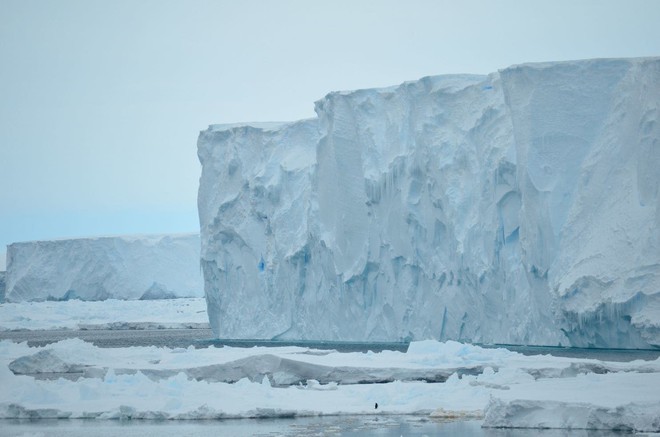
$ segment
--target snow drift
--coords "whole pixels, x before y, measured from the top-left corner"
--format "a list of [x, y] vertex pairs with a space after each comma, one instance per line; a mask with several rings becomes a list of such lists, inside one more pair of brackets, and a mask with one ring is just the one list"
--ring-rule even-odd
[[203, 295], [203, 286], [199, 263], [199, 252], [200, 242], [198, 234], [108, 237], [14, 243], [8, 246], [7, 255], [6, 299], [11, 302], [26, 301], [79, 299], [83, 300], [128, 299], [156, 299], [178, 297], [198, 297]]
[[514, 66], [486, 76], [462, 75], [429, 77], [390, 88], [331, 93], [316, 103], [317, 119], [278, 124], [214, 125], [199, 135], [198, 154], [203, 167], [198, 199], [202, 242], [201, 258], [211, 327], [219, 337], [366, 340], [453, 339], [466, 341], [613, 347], [660, 347], [660, 123], [660, 58], [575, 61]]

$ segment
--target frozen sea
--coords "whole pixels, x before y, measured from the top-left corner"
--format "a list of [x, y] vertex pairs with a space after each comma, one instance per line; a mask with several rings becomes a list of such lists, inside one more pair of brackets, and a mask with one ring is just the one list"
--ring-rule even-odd
[[[356, 436], [367, 435], [394, 436], [450, 435], [481, 436], [606, 436], [621, 435], [612, 429], [660, 432], [660, 350], [603, 350], [521, 346], [473, 345], [455, 342], [373, 343], [287, 342], [213, 339], [207, 323], [203, 300], [179, 299], [167, 302], [49, 302], [0, 305], [0, 436], [157, 435], [232, 435], [295, 436], [320, 435]], [[549, 430], [541, 428], [572, 428], [568, 430]], [[600, 430], [577, 430], [592, 427]]]

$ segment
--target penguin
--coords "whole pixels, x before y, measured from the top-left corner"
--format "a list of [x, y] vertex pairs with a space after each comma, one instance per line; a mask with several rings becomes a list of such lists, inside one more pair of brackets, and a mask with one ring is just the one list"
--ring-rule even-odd
[[378, 409], [378, 404], [376, 401], [375, 405], [375, 409]]

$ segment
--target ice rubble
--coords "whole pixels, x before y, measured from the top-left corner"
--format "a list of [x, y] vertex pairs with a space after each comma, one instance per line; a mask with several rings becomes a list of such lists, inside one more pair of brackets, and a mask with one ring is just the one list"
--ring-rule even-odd
[[[122, 349], [103, 349], [78, 340], [67, 340], [41, 348], [30, 348], [24, 343], [0, 342], [0, 418], [36, 418], [41, 417], [103, 419], [196, 419], [246, 417], [281, 417], [350, 414], [378, 415], [419, 414], [452, 418], [485, 416], [485, 426], [623, 429], [660, 432], [660, 391], [660, 361], [606, 362], [545, 356], [525, 356], [502, 349], [487, 349], [449, 341], [444, 343], [429, 341], [412, 343], [407, 353], [388, 351], [377, 353], [342, 353], [297, 347], [176, 349], [145, 347]], [[432, 384], [412, 380], [370, 384], [358, 383], [356, 376], [366, 369], [381, 374], [396, 371], [436, 373], [448, 371], [452, 373], [444, 383]], [[292, 362], [308, 371], [308, 380], [283, 382]], [[289, 364], [265, 373], [260, 366], [265, 353]], [[223, 382], [215, 371], [221, 365], [243, 375], [234, 383]], [[601, 374], [567, 371], [599, 365], [608, 371]], [[334, 378], [328, 379], [327, 369], [335, 369]], [[478, 373], [463, 372], [459, 369], [479, 369]]]
[[199, 264], [199, 252], [200, 242], [198, 233], [174, 235], [124, 236], [13, 243], [7, 249], [6, 300], [10, 302], [77, 299], [89, 301], [111, 299], [158, 299], [176, 297], [199, 297], [203, 295], [203, 285]]
[[468, 341], [610, 347], [660, 347], [660, 123], [660, 58], [595, 60], [519, 65], [486, 76], [462, 75], [429, 77], [390, 88], [331, 93], [316, 103], [317, 118], [297, 122], [261, 125], [214, 125], [199, 135], [198, 154], [203, 167], [198, 199], [202, 241], [201, 257], [211, 326], [219, 337], [355, 340], [459, 339]]

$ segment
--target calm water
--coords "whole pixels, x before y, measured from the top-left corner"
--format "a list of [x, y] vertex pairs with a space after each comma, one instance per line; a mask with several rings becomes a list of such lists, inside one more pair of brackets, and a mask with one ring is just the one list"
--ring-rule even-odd
[[497, 345], [481, 345], [482, 347], [489, 348], [501, 347], [527, 355], [540, 355], [547, 354], [560, 357], [596, 359], [606, 361], [617, 361], [624, 362], [636, 360], [656, 360], [660, 355], [660, 349], [596, 349], [564, 347], [540, 346]]
[[607, 437], [622, 436], [623, 434], [609, 431], [565, 430], [521, 430], [481, 429], [481, 421], [436, 421], [427, 418], [411, 416], [381, 416], [377, 417], [351, 416], [336, 416], [289, 419], [252, 419], [213, 421], [106, 421], [84, 420], [40, 420], [36, 421], [16, 420], [0, 420], [0, 436], [45, 437], [76, 437], [89, 436], [108, 437], [112, 436], [135, 437], [240, 436], [280, 437], [329, 436], [353, 437], [368, 436], [396, 437], [403, 436], [420, 436], [509, 437], [538, 436], [543, 437], [575, 436], [580, 437]]
[[32, 331], [0, 331], [0, 339], [10, 339], [17, 342], [27, 341], [29, 346], [43, 346], [69, 338], [79, 338], [100, 347], [111, 348], [115, 347], [148, 346], [169, 347], [174, 348], [181, 347], [185, 348], [191, 345], [208, 346], [202, 343], [213, 336], [211, 329], [164, 329], [162, 330], [54, 330]]
[[139, 346], [180, 347], [186, 348], [192, 345], [197, 348], [204, 348], [210, 346], [252, 347], [257, 346], [271, 347], [278, 346], [299, 346], [320, 349], [334, 349], [342, 352], [396, 350], [404, 352], [408, 349], [408, 343], [386, 342], [335, 342], [313, 341], [292, 341], [213, 339], [213, 332], [209, 329], [173, 329], [151, 330], [130, 330], [52, 330], [30, 331], [0, 331], [0, 339], [10, 339], [17, 342], [27, 341], [29, 346], [43, 346], [69, 338], [80, 338], [97, 346], [106, 348]]
[[[68, 338], [80, 338], [99, 347], [155, 346], [176, 348], [193, 346], [197, 348], [207, 347], [213, 345], [219, 347], [226, 345], [235, 347], [272, 346], [300, 346], [321, 349], [333, 349], [343, 352], [394, 350], [405, 352], [409, 346], [405, 343], [387, 342], [341, 342], [295, 341], [246, 340], [214, 339], [211, 329], [169, 329], [167, 330], [97, 330], [79, 331], [69, 330], [35, 331], [0, 331], [0, 340], [9, 339], [19, 342], [27, 341], [30, 346], [42, 346]], [[486, 348], [501, 347], [527, 355], [547, 354], [575, 358], [588, 358], [611, 361], [654, 360], [660, 357], [660, 350], [592, 349], [536, 346], [498, 345], [481, 345]]]

